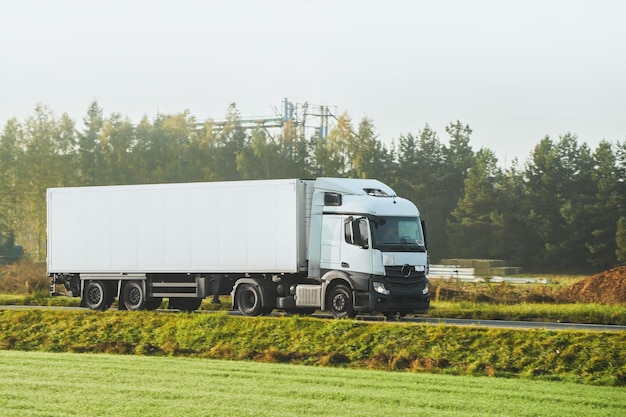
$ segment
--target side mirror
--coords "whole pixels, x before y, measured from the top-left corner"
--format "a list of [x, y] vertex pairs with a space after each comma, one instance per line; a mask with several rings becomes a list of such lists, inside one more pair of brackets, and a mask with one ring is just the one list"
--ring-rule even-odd
[[367, 219], [363, 218], [359, 218], [353, 222], [353, 227], [355, 239], [355, 243], [362, 247], [361, 248], [365, 249], [369, 248], [369, 242], [368, 223]]
[[355, 220], [353, 216], [350, 216], [344, 220], [344, 229], [345, 241], [350, 244], [358, 246], [364, 249], [369, 248], [369, 223], [367, 219], [362, 217]]

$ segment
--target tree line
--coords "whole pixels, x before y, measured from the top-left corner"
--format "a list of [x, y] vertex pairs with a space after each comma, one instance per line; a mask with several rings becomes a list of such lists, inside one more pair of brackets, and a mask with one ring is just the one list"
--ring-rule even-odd
[[510, 168], [501, 168], [493, 151], [485, 148], [474, 151], [471, 145], [472, 128], [458, 121], [450, 123], [445, 129], [446, 141], [427, 125], [415, 133], [402, 134], [389, 146], [379, 139], [372, 120], [364, 118], [355, 125], [347, 113], [337, 117], [336, 124], [324, 139], [315, 134], [307, 138], [302, 129], [288, 121], [280, 132], [272, 134], [262, 128], [244, 129], [236, 104], [228, 108], [225, 122], [218, 130], [212, 121], [199, 122], [187, 112], [143, 118], [136, 124], [117, 112], [106, 117], [96, 101], [88, 107], [81, 128], [66, 114], [57, 116], [45, 106], [37, 106], [33, 114], [23, 121], [11, 119], [4, 125], [0, 139], [0, 230], [9, 235], [36, 261], [45, 260], [46, 224], [46, 187], [281, 178], [314, 178], [320, 176], [376, 178], [392, 186], [398, 194], [415, 202], [427, 223], [430, 256], [433, 264], [442, 258], [485, 258], [504, 259], [529, 271], [594, 272], [626, 263], [626, 142], [602, 142], [593, 150], [569, 132], [556, 139], [547, 136], [541, 139], [523, 163], [515, 159]]

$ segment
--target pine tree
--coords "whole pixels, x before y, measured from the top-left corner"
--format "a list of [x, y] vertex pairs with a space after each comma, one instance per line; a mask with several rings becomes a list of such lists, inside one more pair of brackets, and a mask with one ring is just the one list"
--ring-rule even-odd
[[482, 149], [476, 154], [474, 166], [469, 170], [467, 177], [464, 181], [464, 195], [452, 213], [454, 220], [449, 222], [451, 249], [458, 257], [478, 258], [482, 257], [493, 258], [500, 258], [505, 257], [504, 248], [496, 237], [500, 235], [499, 231], [503, 228], [501, 213], [497, 205], [499, 198], [496, 191], [502, 175], [497, 165], [497, 159], [491, 150]]

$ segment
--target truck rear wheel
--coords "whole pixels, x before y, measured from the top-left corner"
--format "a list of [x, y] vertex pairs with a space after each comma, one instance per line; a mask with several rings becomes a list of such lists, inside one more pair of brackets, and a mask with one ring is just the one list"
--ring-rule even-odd
[[127, 310], [135, 311], [139, 310], [143, 310], [146, 304], [146, 296], [143, 287], [142, 283], [139, 281], [128, 281], [124, 286], [122, 292], [122, 301]]
[[85, 306], [93, 310], [105, 311], [112, 305], [114, 296], [108, 289], [104, 282], [100, 281], [89, 281], [84, 291], [83, 299]]
[[236, 295], [237, 307], [242, 314], [250, 316], [256, 316], [263, 313], [261, 293], [259, 288], [257, 286], [250, 284], [241, 284], [237, 291]]
[[348, 287], [342, 284], [339, 284], [332, 288], [328, 300], [329, 309], [335, 318], [352, 318], [356, 316], [354, 309], [352, 297], [352, 293]]

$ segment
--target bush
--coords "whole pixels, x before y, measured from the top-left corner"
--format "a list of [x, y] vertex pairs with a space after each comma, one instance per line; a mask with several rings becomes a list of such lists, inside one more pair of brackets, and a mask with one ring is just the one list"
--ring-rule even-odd
[[39, 292], [48, 291], [49, 287], [49, 280], [46, 274], [46, 265], [43, 263], [35, 263], [23, 260], [18, 262], [7, 265], [0, 266], [0, 293], [19, 294], [31, 294]]
[[482, 303], [499, 304], [538, 303], [554, 303], [559, 292], [563, 289], [563, 285], [582, 280], [583, 277], [554, 280], [549, 284], [513, 284], [505, 282], [497, 283], [484, 282], [476, 283], [467, 283], [454, 280], [430, 279], [430, 290], [434, 301], [478, 302]]

